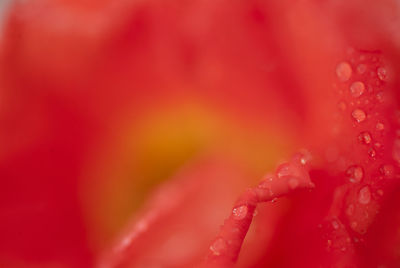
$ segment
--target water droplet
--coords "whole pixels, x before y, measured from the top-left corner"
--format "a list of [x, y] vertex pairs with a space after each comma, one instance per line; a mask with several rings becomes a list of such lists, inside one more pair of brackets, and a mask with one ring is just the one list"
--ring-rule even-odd
[[355, 183], [361, 182], [361, 181], [363, 178], [364, 174], [363, 170], [360, 166], [354, 165], [356, 166], [352, 166], [347, 169], [346, 174], [350, 182]]
[[346, 212], [346, 213], [348, 216], [352, 216], [354, 212], [354, 208], [355, 209], [353, 204], [351, 204], [347, 207]]
[[310, 152], [308, 150], [304, 149], [298, 154], [299, 156], [299, 158], [300, 162], [303, 166], [307, 164], [312, 160], [312, 156]]
[[274, 197], [271, 201], [271, 203], [274, 203], [279, 199], [275, 197], [275, 199]]
[[342, 62], [338, 64], [336, 70], [336, 74], [338, 78], [341, 82], [345, 82], [349, 80], [352, 74], [352, 69], [349, 63], [345, 62]]
[[279, 167], [278, 166], [277, 174], [278, 178], [280, 178], [291, 175], [292, 173], [290, 166], [288, 164], [284, 164]]
[[380, 131], [384, 130], [384, 124], [380, 122], [379, 121], [376, 125], [376, 129]]
[[368, 154], [371, 158], [375, 158], [376, 156], [376, 152], [373, 148], [369, 148], [368, 150]]
[[240, 220], [244, 219], [247, 215], [248, 211], [248, 207], [246, 205], [242, 205], [242, 206], [237, 207], [233, 209], [232, 213], [235, 220]]
[[347, 107], [346, 103], [344, 101], [340, 101], [338, 104], [338, 108], [342, 111], [345, 111]]
[[352, 117], [359, 123], [364, 121], [366, 119], [366, 115], [364, 111], [360, 109], [355, 109], [352, 113]]
[[377, 70], [377, 74], [380, 80], [383, 81], [387, 81], [387, 70], [383, 67], [379, 67]]
[[380, 170], [381, 174], [387, 177], [392, 177], [394, 174], [394, 166], [387, 164], [386, 165], [382, 165], [380, 168]]
[[265, 189], [269, 189], [270, 187], [270, 181], [262, 180], [258, 186], [258, 188]]
[[376, 95], [376, 100], [377, 98], [378, 102], [383, 103], [384, 101], [384, 99], [385, 97], [383, 92], [378, 92]]
[[360, 190], [358, 198], [359, 203], [364, 205], [369, 204], [369, 203], [371, 199], [371, 194], [369, 186], [365, 186]]
[[377, 189], [377, 193], [379, 196], [383, 196], [384, 193], [383, 190], [379, 189], [378, 191]]
[[350, 224], [350, 228], [354, 230], [352, 231], [358, 232], [356, 233], [361, 233], [361, 231], [358, 227], [358, 222], [354, 221], [353, 220]]
[[357, 67], [357, 72], [360, 74], [362, 74], [366, 72], [367, 68], [365, 64], [359, 64]]
[[342, 247], [341, 250], [343, 252], [347, 251], [346, 250], [346, 247]]
[[210, 247], [210, 249], [214, 255], [218, 256], [222, 254], [223, 252], [227, 250], [227, 243], [221, 238], [219, 238], [214, 241], [214, 242]]
[[339, 223], [335, 220], [332, 221], [332, 226], [335, 230], [339, 229]]
[[359, 141], [365, 144], [370, 144], [372, 140], [371, 135], [369, 132], [365, 131], [366, 132], [361, 132], [358, 137]]
[[289, 188], [293, 190], [297, 188], [299, 186], [299, 182], [298, 179], [294, 178], [290, 178], [288, 182], [288, 184]]
[[365, 90], [365, 84], [359, 81], [355, 81], [357, 82], [352, 83], [350, 87], [350, 92], [353, 97], [359, 97], [363, 94]]
[[253, 217], [256, 217], [258, 215], [258, 211], [256, 208], [253, 213]]

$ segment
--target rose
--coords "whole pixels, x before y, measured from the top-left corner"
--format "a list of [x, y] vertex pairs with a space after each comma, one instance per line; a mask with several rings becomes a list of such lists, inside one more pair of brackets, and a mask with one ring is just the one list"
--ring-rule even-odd
[[[247, 187], [254, 187], [264, 171], [273, 169], [281, 157], [289, 158], [291, 154], [304, 147], [311, 152], [310, 177], [316, 186], [311, 192], [299, 189], [296, 180], [307, 176], [284, 177], [283, 181], [297, 191], [272, 204], [260, 205], [238, 259], [237, 266], [306, 267], [395, 267], [399, 262], [396, 252], [398, 220], [396, 209], [397, 165], [396, 119], [398, 46], [396, 3], [388, 1], [378, 4], [355, 1], [322, 3], [282, 1], [278, 3], [243, 2], [167, 2], [120, 3], [76, 1], [65, 4], [45, 0], [15, 6], [8, 21], [2, 46], [2, 129], [1, 174], [3, 179], [2, 264], [9, 267], [44, 266], [90, 267], [101, 250], [106, 251], [99, 264], [129, 266], [191, 266], [201, 263], [206, 255], [237, 258], [228, 245], [229, 237], [218, 235], [219, 225], [231, 214], [232, 219], [252, 216], [253, 203], [246, 199], [231, 211], [235, 198]], [[111, 238], [121, 229], [130, 214], [137, 215], [115, 247], [109, 248]], [[247, 228], [241, 228], [232, 243], [240, 246]], [[234, 231], [228, 220], [225, 230]], [[155, 186], [170, 176], [162, 186]]]

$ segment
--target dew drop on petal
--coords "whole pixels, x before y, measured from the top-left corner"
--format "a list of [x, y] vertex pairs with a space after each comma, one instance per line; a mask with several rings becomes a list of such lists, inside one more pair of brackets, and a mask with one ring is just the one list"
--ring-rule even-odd
[[382, 165], [380, 168], [380, 170], [381, 174], [387, 177], [392, 177], [394, 174], [394, 166], [387, 164], [386, 165]]
[[288, 182], [288, 184], [289, 188], [293, 190], [297, 188], [299, 186], [299, 182], [298, 179], [294, 178], [290, 178]]
[[360, 74], [362, 74], [366, 72], [367, 68], [365, 64], [359, 64], [357, 67], [357, 72]]
[[275, 203], [278, 199], [277, 198], [273, 198], [271, 201], [271, 203]]
[[270, 187], [270, 182], [268, 181], [263, 180], [263, 182], [262, 180], [258, 186], [258, 188], [265, 189], [269, 189]]
[[223, 252], [227, 250], [227, 245], [226, 241], [221, 238], [219, 238], [214, 241], [214, 242], [210, 247], [210, 249], [214, 255], [218, 256], [222, 254]]
[[371, 158], [375, 158], [376, 156], [376, 152], [373, 148], [369, 148], [371, 149], [368, 149], [368, 154]]
[[292, 173], [292, 171], [289, 165], [287, 164], [283, 164], [285, 165], [280, 166], [277, 171], [277, 175], [279, 179], [280, 178], [291, 175]]
[[383, 81], [387, 81], [387, 70], [383, 67], [379, 67], [377, 70], [377, 74], [380, 80]]
[[364, 111], [360, 109], [355, 109], [352, 113], [352, 117], [359, 123], [364, 121], [366, 119], [366, 115]]
[[384, 130], [384, 124], [380, 122], [379, 121], [376, 125], [376, 129], [380, 131]]
[[260, 188], [268, 188], [270, 187], [270, 183], [275, 179], [275, 176], [270, 174], [267, 174], [262, 180], [258, 186]]
[[336, 74], [339, 80], [339, 81], [344, 82], [348, 81], [350, 78], [352, 74], [352, 69], [349, 63], [345, 62], [342, 62], [338, 64], [336, 70]]
[[364, 175], [364, 171], [363, 171], [362, 167], [356, 165], [350, 167], [346, 170], [346, 174], [350, 182], [355, 183], [361, 182], [361, 179], [362, 181]]
[[376, 98], [378, 102], [383, 103], [385, 98], [384, 93], [383, 92], [379, 92], [376, 94]]
[[352, 83], [350, 87], [350, 92], [353, 97], [359, 97], [363, 94], [365, 90], [365, 84], [359, 81], [355, 81], [357, 82]]
[[359, 203], [365, 205], [370, 203], [371, 199], [371, 194], [369, 186], [364, 186], [362, 189], [361, 187], [358, 198]]
[[256, 217], [258, 215], [258, 211], [256, 208], [253, 213], [253, 217]]
[[232, 213], [235, 220], [240, 220], [244, 219], [247, 215], [248, 211], [248, 207], [246, 205], [242, 205], [242, 206], [237, 207], [233, 209]]
[[312, 159], [313, 158], [311, 154], [308, 150], [303, 149], [299, 154], [300, 160], [299, 158], [300, 162], [301, 165], [305, 165], [309, 163]]
[[332, 226], [335, 230], [339, 229], [339, 223], [335, 220], [332, 221]]
[[359, 141], [365, 144], [370, 144], [372, 140], [371, 135], [369, 132], [365, 131], [366, 132], [361, 132], [358, 137]]

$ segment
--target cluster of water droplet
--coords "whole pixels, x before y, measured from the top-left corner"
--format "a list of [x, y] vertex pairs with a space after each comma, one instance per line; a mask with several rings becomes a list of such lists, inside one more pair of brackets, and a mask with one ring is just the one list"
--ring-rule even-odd
[[371, 192], [369, 186], [365, 186], [360, 189], [358, 199], [359, 203], [365, 205], [369, 204], [371, 200]]
[[233, 218], [236, 220], [240, 220], [244, 219], [247, 215], [248, 211], [248, 209], [247, 205], [241, 205], [241, 206], [234, 208], [232, 212]]
[[[333, 218], [328, 220], [329, 225], [331, 226], [325, 226], [328, 228], [332, 228], [333, 230], [334, 235], [328, 235], [326, 238], [326, 247], [327, 251], [331, 251], [334, 250], [344, 252], [348, 251], [347, 250], [352, 248], [351, 242], [352, 242], [351, 238], [347, 235], [347, 231], [342, 222], [336, 217]], [[317, 228], [323, 228], [323, 224], [319, 224]]]
[[[370, 206], [372, 198], [382, 197], [384, 193], [382, 189], [374, 184], [374, 176], [381, 178], [390, 178], [394, 176], [395, 170], [394, 166], [388, 163], [383, 165], [375, 164], [377, 158], [383, 155], [383, 143], [379, 140], [385, 138], [387, 134], [386, 124], [384, 114], [382, 111], [388, 102], [384, 88], [389, 78], [387, 69], [384, 67], [378, 54], [370, 53], [364, 53], [358, 54], [353, 50], [350, 56], [350, 60], [341, 62], [336, 66], [336, 76], [340, 86], [339, 94], [341, 99], [338, 103], [337, 107], [340, 112], [349, 115], [351, 119], [353, 127], [359, 131], [357, 137], [353, 137], [358, 141], [359, 150], [366, 153], [366, 159], [357, 160], [360, 163], [351, 165], [345, 168], [345, 175], [349, 183], [357, 184], [357, 197], [354, 203], [347, 204], [346, 215], [351, 219], [349, 223], [351, 228], [362, 235], [365, 231], [355, 219], [359, 216], [354, 216], [358, 207]], [[393, 159], [400, 163], [400, 131], [393, 150]], [[332, 221], [332, 225], [335, 229], [339, 226]]]
[[[376, 76], [378, 80], [386, 81], [387, 77], [387, 72], [385, 68], [381, 67], [376, 69], [375, 73], [372, 71], [368, 73], [370, 67], [369, 67], [364, 63], [360, 63], [354, 67], [356, 71], [353, 75], [353, 68], [350, 63], [345, 61], [338, 64], [336, 68], [336, 74], [339, 81], [348, 87], [347, 94], [352, 100], [348, 102], [351, 109], [350, 115], [356, 125], [353, 127], [362, 127], [367, 120], [372, 117], [365, 111], [365, 107], [371, 106], [373, 102], [371, 99], [374, 90], [371, 84], [367, 86], [363, 81], [371, 81], [371, 77], [368, 79], [363, 78], [366, 76]], [[373, 139], [372, 134], [368, 131], [361, 131], [359, 134], [358, 139], [361, 143], [368, 146], [367, 153], [372, 160], [378, 155], [375, 147], [380, 148], [380, 142], [373, 143]], [[345, 101], [340, 101], [337, 106], [342, 112], [346, 111], [348, 106]], [[376, 127], [376, 131], [382, 131], [386, 128], [382, 122], [377, 122]], [[377, 92], [376, 97], [377, 101], [381, 102], [384, 100], [382, 92]], [[365, 56], [361, 56], [359, 60], [365, 60]]]
[[218, 256], [222, 254], [226, 251], [228, 246], [226, 241], [225, 240], [221, 238], [217, 238], [214, 242], [210, 247], [211, 252], [215, 255]]
[[[338, 107], [340, 111], [345, 112], [348, 107], [351, 108], [350, 115], [353, 121], [353, 126], [357, 128], [365, 128], [367, 120], [374, 120], [373, 116], [379, 114], [373, 112], [376, 104], [385, 103], [385, 96], [383, 90], [384, 83], [388, 81], [388, 74], [387, 69], [383, 67], [378, 56], [373, 53], [369, 54], [365, 54], [355, 55], [354, 50], [350, 50], [351, 60], [340, 62], [336, 67], [336, 77], [343, 86], [348, 88], [347, 93], [346, 90], [340, 91], [345, 93], [345, 98], [350, 99], [347, 103], [343, 100], [338, 103]], [[367, 146], [365, 150], [367, 154], [372, 161], [376, 159], [379, 149], [383, 148], [379, 141], [374, 141], [373, 135], [382, 136], [385, 126], [383, 122], [377, 121], [373, 130], [374, 134], [367, 130], [361, 130], [357, 138], [362, 145]], [[350, 166], [346, 172], [350, 182], [360, 182], [363, 178], [363, 171], [361, 167]], [[400, 134], [399, 136], [398, 145], [398, 150], [394, 150], [394, 158], [398, 158], [400, 164]]]
[[349, 181], [353, 183], [357, 183], [361, 182], [364, 176], [364, 172], [362, 168], [363, 167], [357, 166], [359, 165], [355, 165], [350, 167], [346, 170], [346, 174], [347, 176]]

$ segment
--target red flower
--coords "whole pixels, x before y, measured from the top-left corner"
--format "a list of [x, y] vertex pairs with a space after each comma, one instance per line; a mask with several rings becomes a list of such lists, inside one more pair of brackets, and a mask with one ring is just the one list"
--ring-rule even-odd
[[0, 267], [191, 267], [196, 266], [283, 267], [400, 267], [400, 236], [399, 189], [400, 145], [398, 99], [400, 58], [399, 5], [395, 0], [299, 1], [185, 1], [181, 0], [161, 1], [61, 1], [40, 0], [14, 3], [8, 13], [0, 49], [0, 174], [1, 180]]

